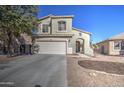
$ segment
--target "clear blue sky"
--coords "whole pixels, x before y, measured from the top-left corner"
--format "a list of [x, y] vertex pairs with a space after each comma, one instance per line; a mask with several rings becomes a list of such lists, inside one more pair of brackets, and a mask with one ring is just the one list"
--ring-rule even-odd
[[57, 5], [59, 6], [53, 5], [44, 5], [40, 6], [39, 7], [39, 12], [38, 17], [40, 18], [47, 15], [51, 14], [56, 15], [74, 15], [73, 23], [73, 27], [80, 28], [78, 29], [83, 29], [87, 31], [92, 33], [92, 41], [95, 43], [103, 40], [114, 35], [124, 32], [124, 6], [96, 6], [80, 5], [82, 6], [77, 5], [73, 6], [74, 5]]

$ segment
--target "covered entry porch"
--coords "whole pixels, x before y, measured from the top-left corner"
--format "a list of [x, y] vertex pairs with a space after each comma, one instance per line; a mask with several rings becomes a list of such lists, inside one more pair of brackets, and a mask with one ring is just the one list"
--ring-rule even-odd
[[76, 43], [75, 41], [76, 44], [76, 48], [75, 46], [76, 50], [76, 53], [84, 53], [84, 39], [80, 38], [76, 39]]

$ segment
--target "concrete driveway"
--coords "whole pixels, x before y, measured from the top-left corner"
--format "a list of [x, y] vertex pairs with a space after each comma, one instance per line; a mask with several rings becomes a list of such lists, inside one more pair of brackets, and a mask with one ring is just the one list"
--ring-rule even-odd
[[67, 85], [66, 65], [66, 56], [64, 55], [33, 55], [31, 56], [27, 56], [23, 58], [21, 58], [11, 62], [8, 62], [0, 64], [0, 84], [1, 88], [3, 86], [7, 87], [5, 86], [25, 87], [32, 87], [36, 86], [49, 87], [66, 87]]

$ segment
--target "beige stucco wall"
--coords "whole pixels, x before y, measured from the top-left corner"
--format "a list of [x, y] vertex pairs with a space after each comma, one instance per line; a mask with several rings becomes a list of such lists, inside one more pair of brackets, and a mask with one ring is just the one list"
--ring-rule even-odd
[[49, 25], [49, 29], [48, 33], [43, 33], [42, 30], [42, 25], [45, 24], [50, 24], [51, 18], [46, 18], [40, 21], [38, 26], [38, 30], [37, 34], [50, 34], [50, 27]]
[[109, 55], [119, 55], [119, 50], [115, 50], [114, 47], [114, 41], [109, 41], [109, 46], [110, 44], [109, 49]]
[[122, 51], [120, 47], [120, 49], [114, 49], [114, 41], [119, 41], [120, 43], [120, 40], [115, 40], [113, 41], [109, 41], [109, 46], [110, 44], [109, 49], [109, 55], [120, 55], [120, 51], [123, 55], [124, 51], [123, 49]]
[[120, 40], [107, 40], [109, 41], [102, 42], [96, 45], [100, 46], [99, 47], [99, 48], [98, 52], [101, 53], [102, 51], [101, 47], [104, 46], [104, 53], [110, 55], [119, 55], [124, 54], [124, 50], [121, 50], [121, 48], [119, 49], [114, 49], [114, 41], [119, 41], [120, 43]]
[[102, 53], [102, 46], [104, 46], [104, 54], [109, 54], [109, 42], [108, 41], [102, 42], [96, 45], [98, 45], [98, 52], [101, 53]]
[[[51, 34], [67, 34], [71, 33], [72, 29], [72, 18], [71, 17], [69, 18], [52, 18], [48, 17], [50, 18], [46, 18], [42, 20], [41, 19], [38, 26], [38, 30], [37, 34], [50, 34], [50, 30], [51, 30]], [[59, 31], [58, 30], [58, 21], [65, 21], [66, 23], [66, 31], [61, 32]], [[42, 25], [45, 24], [49, 24], [52, 26], [49, 26], [49, 30], [48, 33], [43, 33], [42, 30]]]
[[[76, 40], [82, 40], [77, 38], [82, 38], [83, 40], [82, 44], [80, 44], [84, 46], [84, 54], [90, 55], [93, 56], [94, 54], [93, 54], [93, 49], [91, 48], [91, 46], [90, 46], [90, 35], [86, 33], [82, 33], [82, 36], [79, 35], [79, 33], [81, 33], [81, 32], [75, 30], [73, 29], [72, 32], [75, 35], [71, 38], [68, 46], [73, 48], [73, 53], [76, 53]], [[84, 42], [84, 43], [83, 43]], [[83, 44], [84, 44], [84, 45]]]
[[[53, 18], [51, 23], [52, 25], [52, 34], [69, 34], [72, 30], [72, 18]], [[66, 31], [61, 32], [59, 31], [58, 30], [58, 22], [60, 21], [65, 21], [66, 23]]]

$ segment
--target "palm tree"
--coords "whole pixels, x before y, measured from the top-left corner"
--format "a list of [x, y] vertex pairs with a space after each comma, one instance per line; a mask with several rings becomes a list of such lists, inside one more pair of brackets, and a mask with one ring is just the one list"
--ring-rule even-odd
[[32, 30], [35, 30], [37, 27], [37, 8], [38, 10], [37, 6], [23, 6], [25, 5], [18, 6], [14, 6], [10, 5], [12, 6], [0, 6], [0, 31], [1, 37], [3, 36], [2, 40], [6, 43], [4, 44], [7, 44], [8, 55], [11, 56], [11, 54], [14, 52], [12, 51], [14, 47], [13, 46], [13, 41], [15, 38], [19, 38], [21, 33], [25, 33], [29, 35], [33, 34], [32, 33]]

